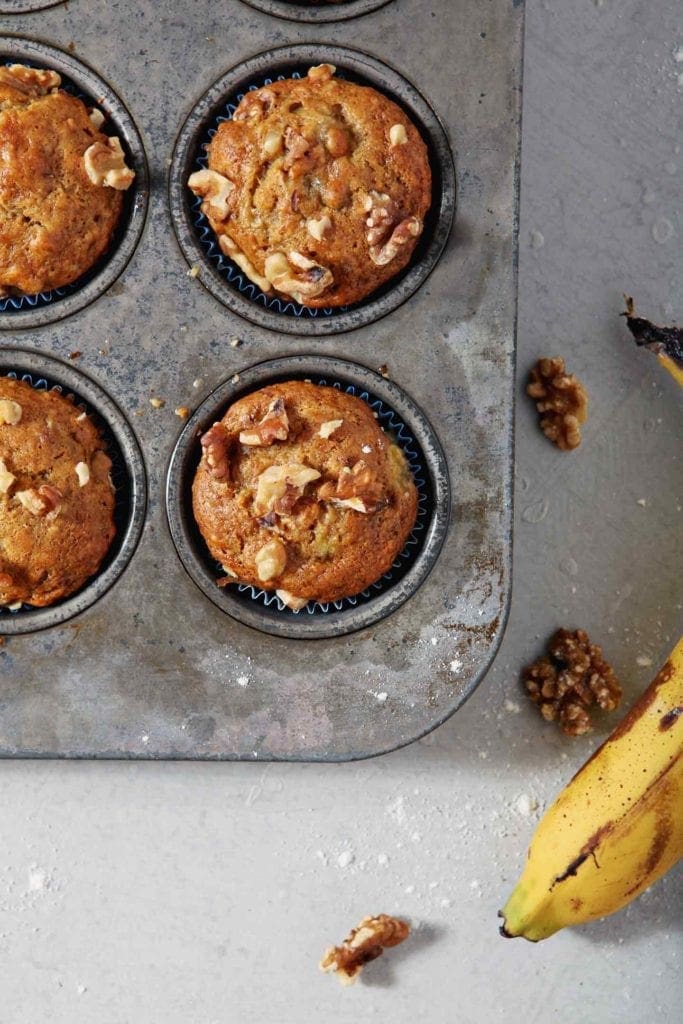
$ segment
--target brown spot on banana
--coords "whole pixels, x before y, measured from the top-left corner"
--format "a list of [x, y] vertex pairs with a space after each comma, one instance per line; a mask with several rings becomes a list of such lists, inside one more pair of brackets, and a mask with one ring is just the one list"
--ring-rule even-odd
[[661, 718], [659, 725], [659, 730], [663, 732], [668, 731], [675, 723], [679, 717], [683, 716], [683, 706], [679, 706], [672, 709]]
[[599, 866], [595, 852], [603, 838], [610, 833], [614, 826], [613, 821], [608, 821], [589, 837], [577, 857], [573, 859], [562, 874], [557, 876], [550, 887], [550, 892], [554, 889], [556, 885], [572, 877], [576, 876], [580, 867], [589, 857], [593, 857], [598, 868]]

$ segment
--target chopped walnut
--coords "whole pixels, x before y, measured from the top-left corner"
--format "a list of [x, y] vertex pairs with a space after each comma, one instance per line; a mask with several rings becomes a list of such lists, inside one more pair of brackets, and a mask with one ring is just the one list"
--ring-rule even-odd
[[229, 453], [229, 439], [221, 423], [216, 423], [200, 438], [200, 443], [203, 448], [207, 465], [212, 476], [218, 480], [229, 480], [230, 476]]
[[274, 512], [278, 514], [289, 514], [298, 500], [302, 497], [308, 484], [320, 478], [320, 472], [303, 464], [294, 463], [282, 465], [272, 465], [265, 470], [258, 476], [255, 504], [259, 512]]
[[104, 141], [97, 141], [84, 152], [84, 163], [86, 172], [89, 179], [94, 185], [114, 188], [116, 190], [127, 190], [133, 181], [136, 174], [125, 164], [125, 155], [118, 137], [113, 136]]
[[390, 144], [393, 147], [407, 143], [408, 139], [407, 133], [404, 125], [399, 123], [391, 126], [389, 133]]
[[410, 935], [410, 927], [406, 922], [385, 914], [381, 914], [375, 917], [367, 917], [362, 920], [357, 928], [353, 929], [341, 946], [329, 948], [320, 962], [320, 969], [326, 972], [334, 972], [342, 984], [349, 985], [355, 981], [365, 965], [383, 954], [384, 950], [400, 944]]
[[[317, 297], [334, 283], [333, 275], [329, 269], [319, 265], [296, 251], [291, 251], [287, 257], [282, 253], [273, 253], [265, 259], [265, 275], [274, 288], [279, 291], [293, 296], [297, 301], [301, 301], [302, 297]], [[299, 269], [302, 273], [296, 274], [291, 265]]]
[[86, 462], [80, 461], [75, 466], [75, 472], [78, 478], [79, 486], [82, 487], [86, 485], [90, 480], [90, 469]]
[[580, 425], [586, 421], [588, 400], [586, 391], [575, 375], [566, 373], [564, 360], [560, 357], [540, 358], [531, 371], [526, 393], [535, 400], [537, 409], [540, 414], [539, 425], [544, 434], [562, 450], [573, 450], [579, 446], [581, 439]]
[[523, 670], [523, 681], [532, 700], [537, 704], [543, 717], [549, 721], [558, 720], [563, 733], [572, 736], [582, 735], [591, 729], [590, 709], [594, 704], [606, 711], [616, 710], [621, 700], [621, 687], [610, 665], [605, 661], [600, 646], [591, 643], [585, 631], [579, 629], [573, 632], [561, 628], [554, 635], [548, 645], [548, 654]]
[[262, 88], [256, 91], [251, 91], [247, 92], [239, 104], [233, 115], [233, 120], [239, 122], [249, 120], [254, 120], [261, 119], [272, 107], [275, 97], [272, 91], [266, 88]]
[[365, 204], [367, 233], [366, 238], [369, 248], [370, 257], [376, 265], [383, 266], [392, 261], [410, 240], [419, 236], [423, 227], [421, 219], [415, 216], [400, 219], [400, 213], [394, 201], [386, 194], [373, 191], [366, 197]]
[[15, 426], [20, 422], [23, 410], [21, 405], [13, 400], [5, 399], [0, 400], [0, 426], [5, 425]]
[[367, 514], [374, 513], [385, 507], [388, 503], [382, 492], [381, 486], [364, 460], [360, 460], [351, 468], [343, 466], [336, 483], [328, 481], [319, 488], [318, 498], [340, 507], [347, 507], [355, 511]]
[[61, 84], [61, 77], [57, 72], [45, 69], [38, 69], [18, 64], [0, 67], [0, 81], [30, 96], [38, 96], [47, 94], [50, 90], [58, 88]]
[[266, 134], [263, 140], [262, 149], [262, 155], [268, 159], [272, 159], [279, 155], [282, 151], [283, 143], [283, 137], [281, 132], [276, 130], [269, 130]]
[[325, 134], [325, 147], [333, 158], [345, 156], [349, 154], [351, 146], [348, 132], [341, 125], [333, 124], [327, 130]]
[[335, 419], [333, 420], [326, 421], [321, 424], [318, 432], [320, 437], [324, 439], [329, 439], [343, 423], [343, 419]]
[[308, 603], [308, 598], [300, 598], [283, 589], [275, 589], [276, 596], [281, 600], [284, 605], [294, 611], [299, 611], [305, 607]]
[[106, 119], [103, 113], [97, 108], [92, 108], [89, 113], [89, 119], [94, 128], [99, 131], [102, 127]]
[[188, 180], [188, 187], [197, 195], [203, 199], [202, 208], [203, 212], [219, 221], [225, 221], [229, 215], [229, 198], [235, 187], [231, 181], [216, 171], [208, 169], [203, 169], [192, 174]]
[[239, 435], [239, 442], [248, 446], [268, 446], [277, 440], [283, 441], [287, 439], [289, 432], [289, 422], [284, 402], [281, 397], [277, 397], [271, 402], [263, 419], [256, 425], [242, 431]]
[[322, 145], [314, 141], [311, 141], [288, 125], [284, 133], [284, 146], [286, 151], [282, 164], [283, 170], [290, 173], [293, 178], [300, 178], [304, 175], [312, 172], [323, 163], [325, 156]]
[[326, 233], [332, 229], [332, 221], [328, 215], [323, 215], [319, 218], [309, 218], [306, 222], [306, 227], [309, 234], [318, 241], [322, 241]]
[[0, 494], [7, 494], [9, 491], [16, 478], [8, 469], [4, 460], [0, 457]]
[[310, 80], [323, 82], [332, 78], [336, 71], [336, 67], [333, 65], [328, 63], [324, 63], [319, 65], [311, 67], [306, 75]]
[[60, 491], [50, 485], [45, 484], [40, 486], [37, 490], [33, 488], [15, 492], [14, 496], [29, 513], [37, 517], [45, 517], [56, 514], [61, 503], [62, 495]]
[[272, 292], [272, 287], [270, 281], [258, 273], [256, 269], [246, 255], [227, 234], [221, 234], [218, 237], [220, 247], [223, 253], [229, 257], [243, 271], [245, 275], [265, 293]]
[[263, 582], [267, 582], [280, 576], [284, 570], [286, 565], [286, 549], [283, 543], [278, 539], [274, 539], [262, 547], [257, 553], [255, 557], [255, 561], [258, 578]]

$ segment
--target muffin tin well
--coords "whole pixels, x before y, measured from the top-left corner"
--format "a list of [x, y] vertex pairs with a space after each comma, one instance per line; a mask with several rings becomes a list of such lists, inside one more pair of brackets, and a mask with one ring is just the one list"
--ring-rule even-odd
[[116, 536], [98, 572], [76, 593], [48, 607], [36, 608], [25, 605], [15, 611], [0, 606], [0, 634], [11, 636], [35, 631], [62, 624], [87, 609], [106, 593], [124, 571], [133, 555], [143, 528], [146, 503], [146, 479], [141, 452], [134, 434], [123, 415], [111, 399], [96, 383], [73, 367], [38, 352], [5, 346], [0, 349], [0, 377], [13, 376], [41, 390], [57, 389], [66, 396], [73, 396], [74, 404], [88, 413], [101, 431], [112, 463], [111, 477], [115, 488], [114, 518], [116, 527]]
[[[218, 607], [245, 624], [276, 636], [303, 639], [334, 637], [360, 630], [386, 617], [402, 605], [426, 579], [439, 554], [448, 528], [450, 513], [450, 490], [446, 458], [428, 419], [400, 387], [364, 366], [339, 359], [310, 356], [298, 356], [267, 361], [239, 372], [238, 379], [224, 382], [203, 402], [185, 426], [174, 451], [168, 473], [166, 494], [169, 525], [179, 556], [191, 578]], [[361, 594], [328, 605], [311, 602], [299, 612], [289, 611], [274, 595], [243, 585], [218, 588], [216, 580], [225, 573], [210, 555], [193, 520], [191, 494], [192, 481], [201, 455], [199, 437], [238, 397], [274, 382], [301, 378], [339, 388], [364, 399], [378, 415], [378, 421], [402, 449], [413, 472], [419, 498], [417, 522], [406, 545], [389, 572]]]
[[289, 20], [294, 21], [313, 23], [326, 23], [354, 18], [377, 10], [387, 4], [391, 0], [342, 0], [338, 3], [328, 4], [322, 2], [315, 5], [308, 4], [294, 0], [243, 0], [247, 4], [264, 13]]
[[[288, 334], [315, 336], [336, 334], [357, 328], [383, 317], [402, 304], [424, 283], [439, 259], [451, 230], [455, 206], [455, 171], [450, 147], [441, 121], [424, 98], [400, 74], [368, 54], [338, 46], [300, 44], [263, 52], [232, 68], [212, 85], [192, 110], [177, 139], [170, 176], [170, 204], [175, 230], [181, 248], [190, 266], [198, 268], [201, 281], [217, 299], [233, 311], [260, 326]], [[205, 148], [220, 121], [230, 117], [245, 92], [282, 78], [305, 76], [310, 66], [326, 61], [336, 65], [338, 76], [379, 89], [400, 105], [415, 123], [428, 146], [433, 179], [433, 201], [420, 239], [408, 266], [362, 303], [337, 309], [311, 309], [291, 301], [263, 294], [220, 250], [207, 220], [200, 210], [201, 202], [186, 186], [192, 172], [206, 166]]]
[[149, 189], [147, 162], [141, 137], [129, 112], [112, 88], [92, 69], [68, 53], [39, 41], [13, 36], [0, 36], [0, 64], [18, 63], [56, 70], [62, 78], [62, 88], [101, 110], [107, 118], [102, 129], [106, 134], [118, 136], [126, 153], [127, 164], [137, 173], [134, 182], [124, 194], [122, 213], [109, 249], [88, 272], [72, 284], [41, 293], [0, 298], [0, 330], [35, 327], [63, 319], [88, 305], [101, 295], [116, 281], [131, 259], [142, 233], [146, 217]]

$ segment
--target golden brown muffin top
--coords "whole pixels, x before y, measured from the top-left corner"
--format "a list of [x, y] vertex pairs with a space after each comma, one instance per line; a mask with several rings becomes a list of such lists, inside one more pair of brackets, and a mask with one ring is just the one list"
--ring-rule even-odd
[[97, 569], [114, 536], [114, 495], [110, 477], [111, 462], [98, 431], [86, 414], [58, 392], [38, 390], [21, 381], [0, 376], [0, 605], [26, 602], [38, 606], [48, 605], [80, 588]]
[[134, 175], [125, 165], [125, 157], [118, 138], [105, 135], [99, 129], [105, 118], [98, 110], [88, 111], [83, 101], [59, 89], [61, 78], [56, 72], [12, 65], [0, 67], [0, 294], [33, 294], [69, 284], [84, 274], [107, 249], [122, 208], [121, 191], [130, 186]]
[[305, 79], [278, 81], [246, 94], [231, 119], [220, 124], [209, 147], [208, 169], [193, 173], [188, 184], [203, 200], [202, 208], [218, 238], [222, 250], [266, 293], [277, 294], [311, 307], [333, 307], [352, 304], [368, 296], [407, 265], [423, 228], [424, 219], [431, 202], [431, 174], [425, 142], [402, 108], [374, 89], [335, 78], [333, 65], [324, 64], [310, 69]]
[[369, 404], [336, 388], [299, 381], [271, 385], [238, 400], [202, 438], [203, 453], [193, 485], [194, 514], [208, 548], [233, 580], [276, 591], [285, 603], [296, 610], [309, 600], [329, 602], [359, 593], [389, 570], [413, 528], [417, 513], [417, 490], [403, 453], [381, 429]]

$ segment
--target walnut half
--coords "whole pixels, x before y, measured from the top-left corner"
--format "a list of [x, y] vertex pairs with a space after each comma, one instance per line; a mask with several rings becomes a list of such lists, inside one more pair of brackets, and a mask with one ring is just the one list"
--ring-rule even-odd
[[272, 253], [265, 259], [265, 276], [275, 289], [294, 298], [300, 302], [305, 298], [313, 298], [319, 296], [335, 282], [331, 271], [293, 250], [287, 256], [280, 252]]
[[219, 221], [225, 221], [229, 215], [229, 198], [235, 187], [231, 181], [216, 171], [209, 169], [203, 169], [192, 174], [188, 180], [188, 186], [195, 194], [203, 199], [202, 208], [203, 212]]
[[373, 191], [367, 195], [365, 202], [368, 250], [371, 260], [378, 266], [385, 266], [394, 259], [412, 239], [419, 237], [423, 228], [422, 220], [416, 216], [401, 218], [399, 209], [393, 199], [386, 194]]
[[588, 732], [591, 727], [590, 708], [595, 705], [606, 711], [616, 710], [621, 698], [621, 687], [611, 667], [605, 660], [600, 647], [591, 643], [585, 631], [560, 629], [553, 636], [548, 645], [548, 656], [539, 658], [536, 662], [524, 669], [522, 679], [532, 701], [538, 705], [542, 716], [549, 721], [558, 720], [561, 729], [566, 735], [575, 736]]
[[289, 432], [289, 422], [284, 402], [281, 397], [277, 397], [271, 402], [265, 415], [259, 423], [240, 432], [239, 437], [240, 443], [249, 446], [268, 446], [277, 440], [283, 441], [287, 439]]
[[341, 946], [332, 947], [327, 950], [319, 964], [321, 970], [334, 973], [343, 985], [353, 984], [365, 965], [383, 954], [384, 950], [400, 944], [410, 935], [410, 927], [406, 922], [385, 914], [381, 914], [375, 917], [367, 917], [362, 920], [357, 928], [353, 929]]
[[580, 427], [587, 419], [588, 398], [584, 387], [575, 375], [566, 373], [564, 358], [559, 357], [539, 359], [530, 372], [526, 393], [535, 400], [537, 410], [540, 414], [539, 425], [544, 434], [562, 450], [572, 450], [578, 447], [581, 441]]
[[229, 438], [221, 423], [216, 423], [200, 438], [200, 443], [204, 451], [204, 457], [209, 471], [214, 478], [221, 481], [230, 480], [229, 447]]
[[56, 515], [60, 507], [62, 496], [60, 491], [50, 485], [44, 484], [37, 489], [33, 488], [15, 492], [14, 496], [30, 514], [40, 518]]
[[385, 507], [388, 502], [382, 491], [381, 486], [364, 460], [360, 460], [351, 468], [343, 466], [336, 483], [328, 481], [319, 488], [318, 495], [319, 499], [340, 507], [346, 507], [362, 513], [369, 514], [376, 512]]

